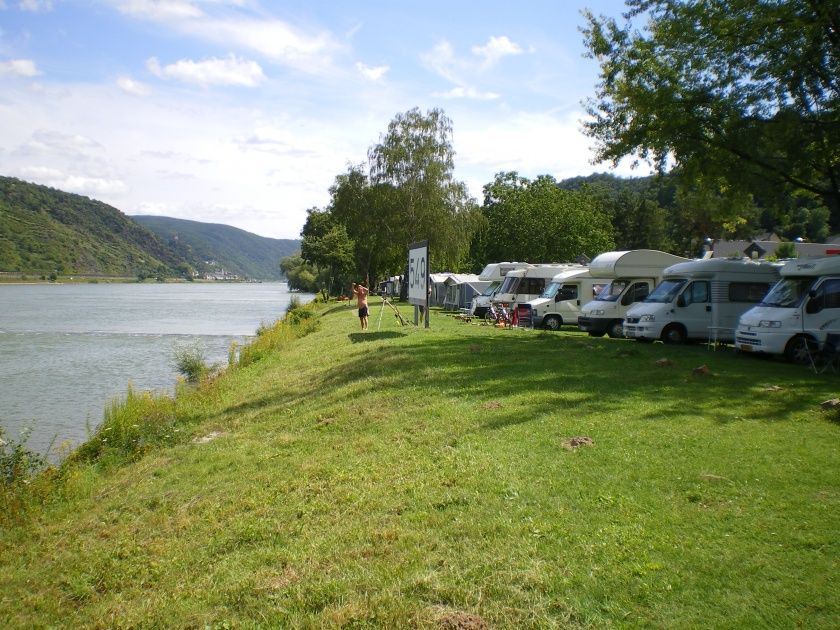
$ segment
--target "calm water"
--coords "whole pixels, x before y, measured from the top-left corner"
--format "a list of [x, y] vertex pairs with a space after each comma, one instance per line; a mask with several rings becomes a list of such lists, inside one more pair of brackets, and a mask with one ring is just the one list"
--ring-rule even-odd
[[[112, 398], [123, 395], [130, 381], [134, 388], [172, 391], [177, 375], [173, 360], [178, 347], [201, 347], [208, 363], [226, 363], [231, 342], [246, 343], [262, 323], [270, 323], [282, 317], [291, 296], [284, 283], [240, 284], [104, 284], [0, 285], [0, 423], [9, 436], [17, 440], [23, 427], [33, 427], [27, 446], [43, 452], [54, 439], [56, 446], [69, 439], [74, 445], [88, 438], [88, 424], [93, 430], [102, 420], [104, 408]], [[313, 296], [301, 295], [304, 302]]]

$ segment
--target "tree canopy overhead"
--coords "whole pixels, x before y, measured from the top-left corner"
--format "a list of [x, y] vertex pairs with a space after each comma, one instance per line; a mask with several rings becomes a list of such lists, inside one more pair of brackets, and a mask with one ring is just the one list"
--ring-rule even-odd
[[[823, 0], [628, 0], [624, 23], [586, 11], [585, 44], [602, 69], [595, 97], [586, 103], [591, 119], [584, 123], [586, 133], [596, 140], [597, 159], [616, 162], [627, 155], [651, 161], [663, 170], [672, 159], [687, 176], [723, 177], [731, 187], [752, 192], [772, 188], [782, 191], [804, 190], [819, 196], [830, 210], [832, 227], [840, 230], [840, 4]], [[641, 31], [635, 23], [647, 19]]]

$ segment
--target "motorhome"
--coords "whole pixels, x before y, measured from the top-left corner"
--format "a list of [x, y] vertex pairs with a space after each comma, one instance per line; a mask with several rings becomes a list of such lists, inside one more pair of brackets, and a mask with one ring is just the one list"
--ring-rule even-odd
[[492, 303], [506, 305], [511, 308], [515, 308], [519, 304], [524, 304], [539, 297], [543, 292], [547, 283], [560, 272], [572, 269], [585, 269], [584, 265], [572, 264], [538, 264], [527, 268], [510, 271], [506, 276], [500, 288], [492, 299]]
[[623, 321], [626, 313], [631, 305], [645, 298], [659, 281], [665, 268], [688, 259], [657, 250], [642, 249], [626, 251], [616, 251], [600, 254], [588, 266], [593, 277], [609, 278], [610, 282], [595, 299], [583, 305], [578, 321], [579, 328], [591, 336], [602, 336], [607, 333], [610, 337], [623, 337]]
[[505, 277], [510, 271], [532, 267], [530, 263], [510, 262], [501, 262], [487, 264], [479, 275], [479, 280], [483, 282], [489, 282], [480, 295], [473, 296], [470, 306], [470, 313], [477, 317], [484, 317], [490, 305], [491, 300], [500, 287]]
[[561, 325], [576, 325], [581, 311], [581, 305], [591, 301], [610, 281], [605, 278], [593, 278], [589, 268], [567, 270], [556, 275], [546, 287], [540, 297], [529, 302], [534, 327], [543, 327], [550, 330], [558, 330]]
[[676, 264], [665, 269], [662, 280], [650, 295], [627, 311], [623, 330], [626, 337], [644, 341], [661, 340], [666, 343], [683, 343], [689, 340], [702, 340], [718, 342], [729, 342], [733, 340], [739, 317], [750, 308], [761, 301], [779, 277], [781, 264], [767, 261], [755, 261], [747, 258], [737, 259], [709, 258]]
[[742, 351], [784, 355], [790, 360], [799, 363], [807, 362], [810, 353], [822, 346], [828, 333], [840, 333], [840, 255], [820, 258], [788, 260], [781, 269], [781, 278], [761, 302], [742, 315], [736, 333], [735, 346]]

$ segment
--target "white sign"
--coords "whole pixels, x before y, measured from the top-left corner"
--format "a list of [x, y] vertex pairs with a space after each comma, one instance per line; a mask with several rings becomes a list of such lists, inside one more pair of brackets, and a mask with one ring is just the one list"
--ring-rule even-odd
[[426, 306], [428, 294], [428, 241], [413, 243], [409, 245], [408, 268], [408, 296], [410, 304]]

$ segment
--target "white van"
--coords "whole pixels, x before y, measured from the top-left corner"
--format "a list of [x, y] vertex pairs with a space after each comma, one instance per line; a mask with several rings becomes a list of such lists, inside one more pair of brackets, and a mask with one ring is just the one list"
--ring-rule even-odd
[[840, 255], [822, 258], [788, 260], [781, 269], [781, 278], [762, 301], [741, 316], [736, 335], [735, 346], [742, 351], [784, 355], [790, 360], [799, 363], [808, 362], [809, 353], [823, 344], [827, 333], [840, 333]]
[[531, 306], [532, 321], [535, 327], [541, 326], [550, 330], [557, 330], [564, 324], [576, 324], [581, 311], [581, 305], [587, 303], [609, 284], [610, 280], [605, 278], [593, 278], [589, 269], [585, 268], [565, 271], [555, 276], [545, 289], [540, 297], [527, 303]]
[[610, 284], [602, 290], [594, 300], [583, 305], [578, 321], [579, 328], [591, 336], [602, 336], [606, 333], [611, 337], [621, 337], [623, 333], [623, 321], [628, 308], [633, 304], [645, 298], [659, 281], [665, 268], [688, 259], [657, 250], [642, 249], [638, 250], [608, 252], [599, 255], [589, 265], [591, 276], [611, 279]]
[[760, 302], [779, 277], [781, 264], [764, 261], [754, 261], [747, 258], [737, 259], [709, 258], [676, 264], [666, 269], [661, 282], [647, 298], [629, 309], [625, 317], [624, 332], [626, 337], [649, 342], [659, 339], [666, 343], [683, 343], [689, 340], [707, 340], [729, 342], [733, 340], [739, 317], [754, 305]]
[[560, 272], [571, 269], [585, 269], [583, 265], [571, 264], [538, 264], [528, 268], [510, 271], [506, 276], [501, 286], [491, 301], [495, 304], [503, 304], [513, 308], [518, 304], [523, 304], [539, 297], [543, 292], [547, 283]]
[[479, 275], [479, 280], [491, 282], [484, 289], [481, 294], [473, 297], [470, 306], [470, 314], [476, 317], [484, 317], [490, 305], [491, 300], [500, 287], [504, 278], [510, 271], [532, 267], [530, 263], [508, 262], [501, 262], [499, 263], [491, 263], [486, 266]]

